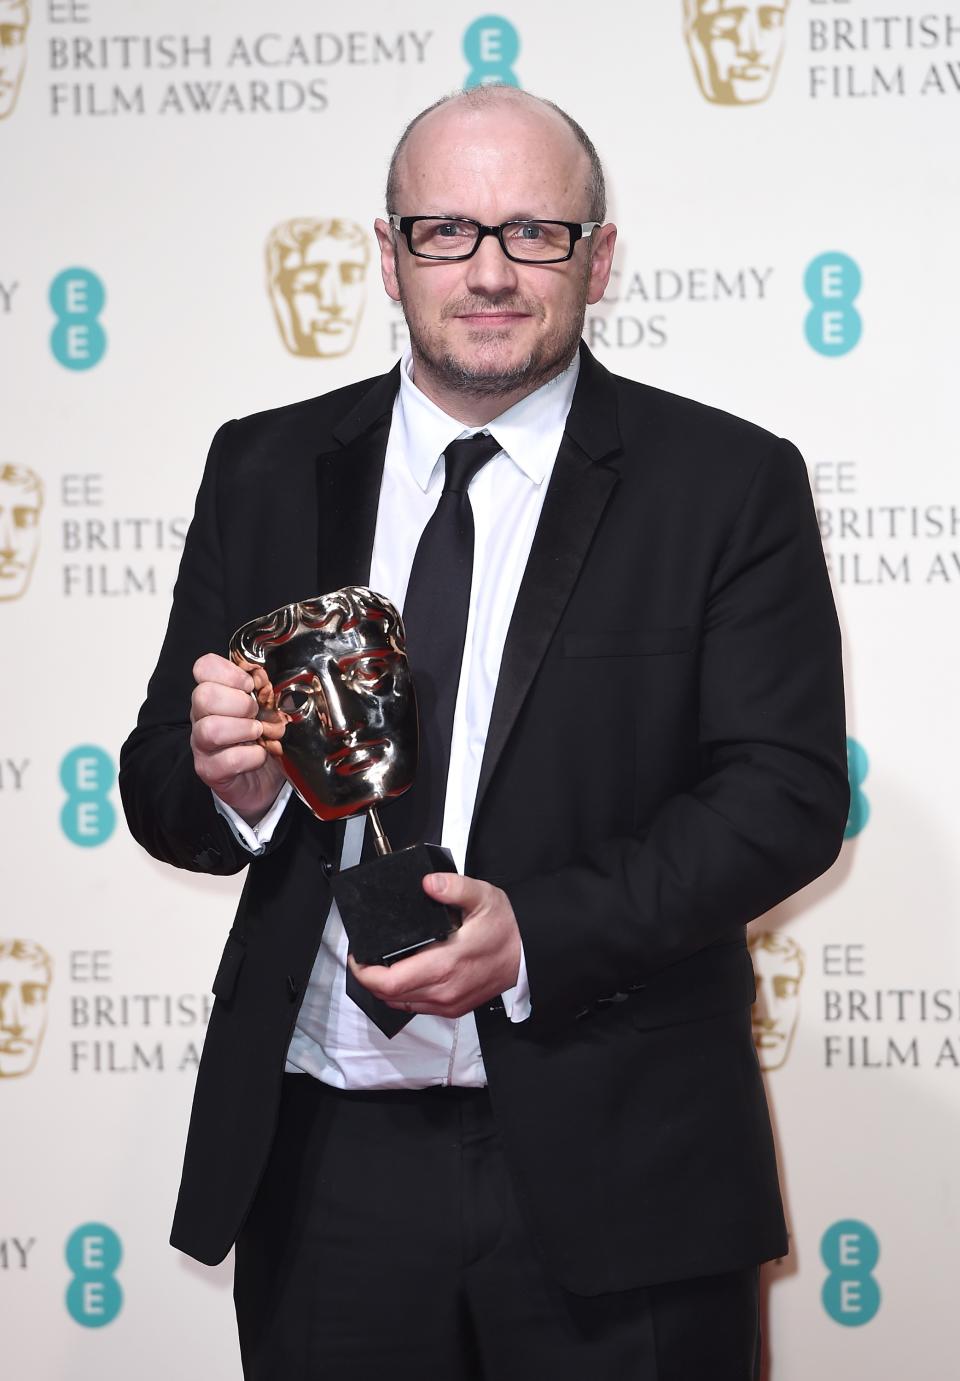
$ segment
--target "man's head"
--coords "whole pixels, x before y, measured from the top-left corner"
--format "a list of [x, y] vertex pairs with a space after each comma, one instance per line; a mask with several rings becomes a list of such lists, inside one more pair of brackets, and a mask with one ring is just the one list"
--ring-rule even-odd
[[7, 464], [0, 466], [0, 601], [18, 598], [27, 588], [37, 552], [39, 541], [39, 524], [43, 501], [43, 489], [41, 480], [34, 472], [24, 467]]
[[0, 120], [11, 114], [15, 106], [26, 62], [26, 40], [30, 17], [29, 0], [0, 0]]
[[52, 962], [48, 953], [34, 941], [16, 940], [0, 940], [0, 1078], [13, 1077], [29, 1073], [37, 1059], [47, 1019], [47, 998], [52, 975]]
[[778, 1069], [785, 1063], [790, 1050], [799, 1014], [799, 993], [804, 971], [804, 953], [791, 938], [779, 932], [773, 931], [756, 935], [749, 941], [755, 974], [757, 995], [752, 1014], [753, 1037], [761, 1068], [766, 1071]]
[[365, 281], [370, 248], [365, 232], [351, 220], [298, 218], [281, 223], [270, 232], [266, 248], [268, 288], [277, 322], [286, 347], [294, 354], [311, 357], [333, 357], [347, 353], [354, 343], [365, 300]]
[[262, 720], [279, 728], [280, 763], [300, 796], [321, 820], [342, 819], [404, 792], [412, 783], [417, 767], [418, 726], [416, 701], [404, 646], [403, 626], [397, 611], [387, 599], [363, 587], [354, 586], [285, 607], [245, 625], [230, 640], [231, 659], [254, 675]]
[[[443, 99], [414, 119], [405, 131], [391, 161], [387, 192], [388, 214], [441, 218], [436, 238], [444, 234], [444, 221], [473, 220], [484, 226], [543, 220], [577, 225], [571, 257], [560, 263], [513, 262], [494, 235], [480, 238], [472, 257], [457, 260], [417, 257], [405, 235], [383, 219], [376, 222], [384, 283], [389, 297], [401, 303], [410, 333], [416, 381], [436, 401], [498, 399], [487, 419], [561, 371], [572, 360], [581, 336], [586, 304], [600, 300], [609, 276], [616, 230], [612, 225], [581, 232], [582, 223], [602, 222], [605, 212], [603, 174], [593, 146], [579, 126], [552, 104], [510, 87], [486, 86]], [[535, 238], [541, 231], [520, 226], [511, 234]], [[456, 227], [450, 224], [449, 241], [456, 239]]]
[[773, 0], [768, 4], [757, 0], [684, 0], [684, 30], [697, 78], [704, 96], [711, 102], [722, 104], [752, 104], [762, 102], [771, 92], [782, 54], [786, 11], [790, 0]]

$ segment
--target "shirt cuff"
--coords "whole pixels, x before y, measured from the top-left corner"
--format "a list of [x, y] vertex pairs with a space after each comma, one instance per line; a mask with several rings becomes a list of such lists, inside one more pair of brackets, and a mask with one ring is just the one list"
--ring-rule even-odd
[[238, 842], [255, 856], [261, 855], [270, 841], [292, 792], [292, 786], [288, 781], [282, 787], [276, 798], [265, 814], [256, 825], [251, 826], [231, 807], [212, 792], [215, 807], [221, 816], [226, 820]]
[[511, 1022], [518, 1023], [526, 1020], [530, 1017], [532, 1009], [525, 958], [521, 942], [521, 952], [517, 982], [512, 988], [501, 994], [506, 1015]]

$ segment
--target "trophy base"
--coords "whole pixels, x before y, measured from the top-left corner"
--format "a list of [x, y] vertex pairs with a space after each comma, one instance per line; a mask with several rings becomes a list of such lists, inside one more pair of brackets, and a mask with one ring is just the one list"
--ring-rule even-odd
[[389, 965], [436, 941], [444, 939], [462, 924], [460, 908], [447, 906], [428, 897], [422, 888], [422, 878], [431, 872], [457, 872], [450, 850], [435, 844], [417, 844], [344, 870], [333, 878], [332, 888], [350, 944], [350, 951], [360, 964]]

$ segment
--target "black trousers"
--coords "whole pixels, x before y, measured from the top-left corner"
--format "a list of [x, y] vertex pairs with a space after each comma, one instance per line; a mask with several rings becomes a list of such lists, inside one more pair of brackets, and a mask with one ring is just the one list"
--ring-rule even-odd
[[261, 1187], [236, 1247], [235, 1300], [246, 1381], [554, 1381], [755, 1381], [759, 1374], [758, 1269], [588, 1298], [566, 1293], [547, 1277], [513, 1194], [486, 1091], [439, 1089], [411, 1092], [342, 1093], [307, 1076], [286, 1075], [275, 1143]]

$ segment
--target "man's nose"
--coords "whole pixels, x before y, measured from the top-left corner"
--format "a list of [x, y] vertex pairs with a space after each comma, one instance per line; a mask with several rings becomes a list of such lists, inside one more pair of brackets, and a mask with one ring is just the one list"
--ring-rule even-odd
[[508, 259], [496, 237], [488, 234], [480, 243], [475, 253], [467, 263], [466, 285], [473, 292], [484, 295], [492, 296], [515, 290], [518, 282], [517, 265]]

